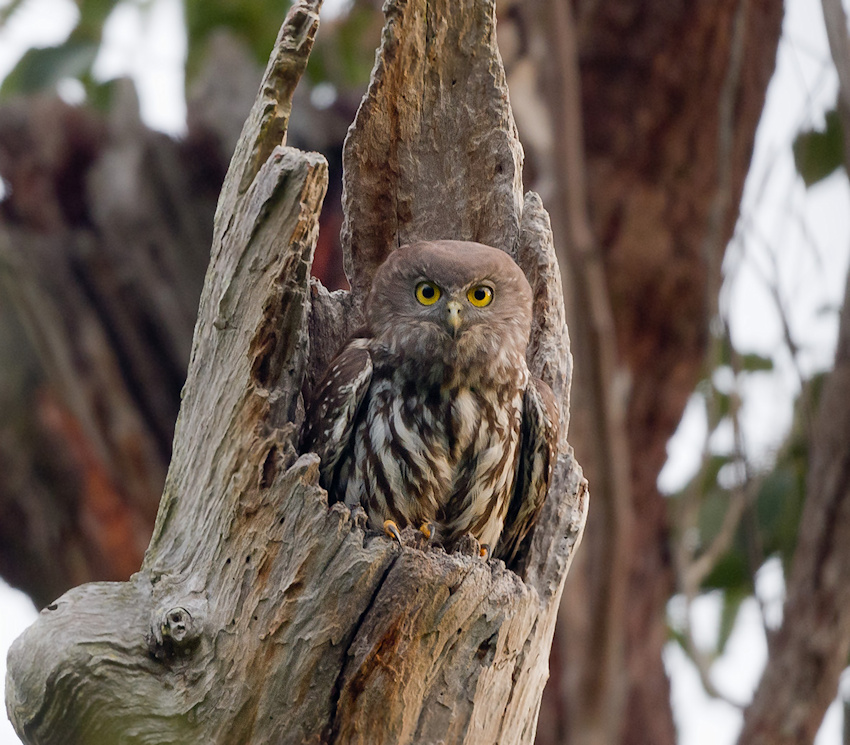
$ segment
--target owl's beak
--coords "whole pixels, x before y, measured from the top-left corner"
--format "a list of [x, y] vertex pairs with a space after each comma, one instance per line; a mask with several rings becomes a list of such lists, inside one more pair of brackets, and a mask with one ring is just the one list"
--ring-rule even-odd
[[451, 330], [453, 336], [457, 336], [457, 334], [462, 322], [462, 318], [461, 313], [462, 307], [459, 302], [453, 300], [446, 303], [446, 306], [448, 314], [447, 319], [447, 323]]

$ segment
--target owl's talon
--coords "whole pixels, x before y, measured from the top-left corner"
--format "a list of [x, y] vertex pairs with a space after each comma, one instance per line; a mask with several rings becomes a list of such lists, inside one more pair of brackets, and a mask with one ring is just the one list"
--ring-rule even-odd
[[479, 550], [479, 557], [485, 562], [489, 561], [492, 555], [491, 548], [489, 544], [481, 544]]
[[400, 547], [402, 546], [401, 535], [397, 525], [394, 521], [389, 519], [384, 521], [383, 525], [383, 529], [386, 534], [390, 537], [394, 538], [398, 543]]
[[425, 537], [429, 542], [432, 540], [436, 532], [436, 528], [433, 522], [429, 521], [425, 521], [419, 528], [419, 530]]

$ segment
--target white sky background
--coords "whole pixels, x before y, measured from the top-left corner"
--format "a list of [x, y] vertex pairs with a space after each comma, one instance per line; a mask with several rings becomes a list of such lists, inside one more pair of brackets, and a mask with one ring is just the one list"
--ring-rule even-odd
[[[776, 72], [769, 89], [765, 111], [758, 130], [754, 159], [744, 195], [741, 220], [724, 262], [725, 279], [720, 308], [728, 314], [733, 341], [740, 352], [757, 352], [774, 360], [775, 372], [751, 374], [741, 382], [744, 398], [742, 422], [747, 449], [755, 464], [769, 466], [790, 425], [793, 400], [799, 390], [799, 377], [782, 340], [780, 317], [769, 285], [775, 285], [800, 353], [797, 364], [805, 375], [831, 367], [850, 249], [850, 188], [843, 170], [808, 191], [795, 171], [790, 146], [798, 130], [823, 125], [823, 115], [835, 102], [837, 79], [830, 58], [818, 0], [786, 0], [786, 13]], [[186, 130], [182, 72], [186, 51], [180, 0], [154, 0], [148, 8], [126, 1], [109, 19], [94, 73], [105, 80], [124, 73], [136, 79], [143, 119], [151, 126], [178, 136]], [[732, 745], [741, 726], [741, 713], [732, 705], [708, 698], [691, 663], [677, 645], [669, 644], [664, 655], [672, 680], [672, 702], [682, 745]], [[712, 679], [718, 689], [730, 699], [747, 703], [757, 683], [767, 655], [761, 615], [755, 600], [746, 601], [724, 655], [712, 668]], [[72, 0], [28, 0], [0, 33], [0, 79], [7, 75], [26, 48], [63, 42], [76, 20], [77, 10]], [[695, 395], [668, 450], [670, 459], [658, 482], [664, 491], [674, 492], [697, 470], [707, 427], [703, 401]], [[28, 598], [0, 581], [0, 694], [5, 676], [5, 650], [37, 614]], [[711, 649], [719, 627], [720, 597], [710, 594], [699, 598], [691, 611], [695, 634], [700, 645]], [[784, 584], [778, 561], [771, 559], [758, 575], [758, 592], [770, 611], [771, 626], [779, 622]], [[842, 714], [837, 703], [829, 711], [816, 745], [841, 745]], [[7, 720], [0, 714], [0, 745], [20, 743]], [[67, 81], [59, 91], [70, 102], [80, 102], [83, 89], [73, 81]], [[719, 453], [731, 450], [731, 434], [720, 431], [712, 437], [712, 448]], [[682, 624], [684, 600], [674, 597], [669, 606], [671, 624]], [[333, 12], [347, 0], [326, 0], [322, 13]]]

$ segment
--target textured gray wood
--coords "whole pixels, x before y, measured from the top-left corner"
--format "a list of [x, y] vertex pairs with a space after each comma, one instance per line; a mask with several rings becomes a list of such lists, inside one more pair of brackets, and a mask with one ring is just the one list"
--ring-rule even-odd
[[[281, 146], [295, 84], [305, 65], [317, 24], [317, 3], [301, 2], [290, 12], [233, 158], [217, 211], [214, 238], [170, 467], [155, 530], [142, 568], [128, 583], [83, 585], [62, 597], [13, 645], [9, 657], [6, 705], [17, 730], [27, 743], [531, 743], [548, 666], [548, 652], [566, 572], [583, 530], [587, 507], [586, 485], [563, 435], [556, 476], [519, 576], [497, 561], [482, 563], [474, 546], [456, 555], [422, 545], [417, 531], [404, 531], [402, 547], [365, 529], [365, 515], [328, 502], [318, 483], [318, 458], [296, 452], [303, 382], [312, 380], [358, 318], [358, 295], [389, 248], [414, 238], [457, 237], [489, 241], [516, 256], [533, 283], [536, 318], [529, 362], [560, 394], [566, 414], [570, 368], [568, 340], [548, 219], [536, 195], [521, 196], [521, 160], [493, 35], [494, 4], [480, 0], [450, 4], [390, 1], [382, 55], [346, 149], [348, 236], [354, 294], [328, 293], [308, 277], [326, 179], [324, 159]], [[386, 111], [406, 112], [415, 102], [437, 101], [412, 127], [385, 133], [405, 144], [406, 155], [393, 167], [371, 172], [386, 154], [373, 126]], [[386, 215], [370, 211], [402, 193], [414, 217], [376, 229]], [[393, 91], [381, 81], [397, 79], [423, 54], [418, 74]], [[464, 135], [463, 154], [449, 145]]]

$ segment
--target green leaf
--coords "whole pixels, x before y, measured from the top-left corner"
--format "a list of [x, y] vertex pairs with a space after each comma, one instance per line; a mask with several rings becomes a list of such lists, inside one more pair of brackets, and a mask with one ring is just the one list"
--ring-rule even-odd
[[724, 466], [732, 461], [731, 455], [711, 455], [705, 464], [702, 478], [701, 495], [707, 495], [713, 493], [718, 489], [717, 478], [720, 471]]
[[726, 645], [734, 628], [743, 601], [750, 596], [750, 592], [746, 591], [739, 587], [727, 589], [723, 594], [723, 603], [721, 611], [720, 625], [718, 635], [716, 654], [718, 657], [724, 653]]
[[113, 79], [101, 83], [91, 80], [85, 80], [87, 105], [104, 112], [110, 111], [119, 79]]
[[766, 371], [772, 371], [774, 367], [772, 359], [753, 353], [740, 355], [740, 364], [742, 369], [747, 372]]
[[0, 95], [24, 94], [53, 89], [59, 80], [71, 77], [80, 77], [86, 74], [91, 67], [98, 52], [98, 43], [70, 39], [59, 46], [29, 49], [0, 86]]
[[732, 397], [728, 394], [720, 392], [715, 387], [714, 391], [715, 401], [715, 407], [713, 411], [716, 421], [711, 421], [712, 428], [712, 432], [717, 428], [730, 413], [732, 408]]
[[721, 557], [704, 581], [702, 585], [703, 590], [719, 589], [734, 592], [743, 592], [747, 594], [752, 594], [753, 586], [745, 551], [740, 540], [736, 540], [728, 552]]
[[732, 366], [734, 351], [731, 341], [731, 338], [725, 334], [718, 344], [718, 352], [717, 359], [715, 362], [715, 367], [728, 366]]
[[833, 109], [826, 114], [826, 129], [822, 131], [811, 130], [799, 133], [793, 144], [793, 150], [796, 167], [808, 188], [828, 176], [839, 167], [844, 165], [843, 138], [841, 123], [837, 110]]
[[290, 3], [277, 0], [241, 0], [237, 2], [230, 0], [185, 0], [184, 5], [188, 42], [187, 79], [191, 79], [196, 75], [208, 41], [213, 33], [222, 28], [227, 28], [246, 43], [253, 53], [258, 64], [265, 66]]
[[[719, 559], [702, 584], [702, 590], [718, 589], [728, 592], [748, 594], [752, 592], [752, 579], [750, 574], [746, 549], [740, 527], [728, 550]], [[730, 493], [718, 487], [715, 474], [715, 485], [706, 485], [700, 508], [698, 527], [702, 548], [709, 546], [720, 530], [729, 507]], [[721, 464], [718, 457], [714, 466]]]
[[118, 4], [118, 0], [77, 0], [80, 15], [78, 23], [72, 34], [72, 38], [78, 41], [100, 44], [102, 37], [103, 27], [107, 19]]
[[668, 623], [667, 627], [668, 629], [668, 640], [676, 642], [687, 655], [688, 653], [688, 649], [687, 640], [684, 634], [680, 631], [674, 628]]
[[795, 550], [799, 525], [805, 498], [805, 463], [795, 462], [796, 458], [790, 457], [784, 462], [778, 463], [772, 472], [765, 478], [759, 493], [756, 505], [756, 514], [762, 543], [765, 555], [779, 554], [786, 566]]

